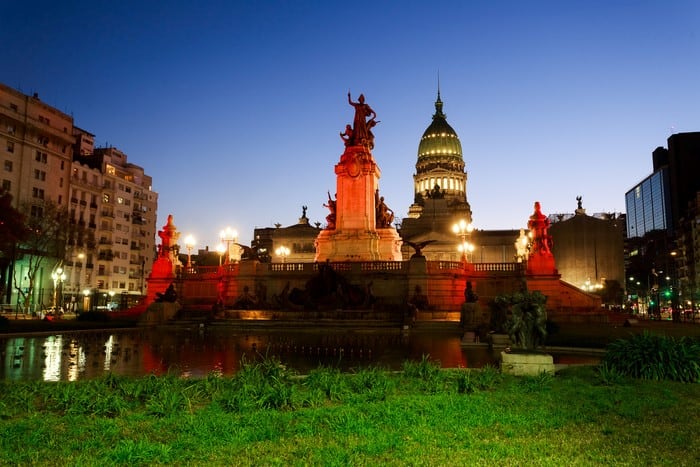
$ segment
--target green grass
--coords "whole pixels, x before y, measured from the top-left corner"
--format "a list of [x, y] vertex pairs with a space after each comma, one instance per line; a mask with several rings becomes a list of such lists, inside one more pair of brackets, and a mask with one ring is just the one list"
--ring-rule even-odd
[[133, 379], [111, 375], [97, 380], [68, 383], [7, 382], [0, 385], [0, 463], [14, 465], [390, 465], [697, 465], [700, 461], [700, 415], [700, 388], [698, 384], [666, 381], [632, 380], [616, 374], [612, 377], [592, 367], [569, 368], [553, 376], [517, 377], [502, 375], [495, 368], [439, 370], [427, 357], [419, 362], [405, 364], [403, 372], [391, 373], [375, 367], [347, 375], [330, 368], [319, 368], [303, 379], [272, 359], [245, 365], [244, 371], [231, 378], [213, 374], [197, 381], [168, 376]]

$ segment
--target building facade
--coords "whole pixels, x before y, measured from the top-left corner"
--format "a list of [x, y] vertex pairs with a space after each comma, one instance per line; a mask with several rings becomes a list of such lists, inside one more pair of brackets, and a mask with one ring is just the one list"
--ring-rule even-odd
[[[693, 310], [700, 296], [698, 288], [698, 272], [700, 268], [697, 251], [698, 194], [700, 187], [700, 132], [672, 134], [667, 141], [667, 148], [659, 147], [652, 152], [653, 173], [626, 193], [628, 247], [627, 270], [628, 286], [639, 283], [634, 295], [646, 297], [647, 302], [654, 303], [659, 307], [655, 311], [659, 313], [664, 309], [673, 309], [679, 319], [681, 310]], [[651, 299], [665, 296], [667, 300]]]
[[620, 214], [603, 214], [587, 215], [585, 209], [579, 207], [572, 216], [550, 215], [551, 225], [549, 232], [552, 238], [552, 252], [556, 260], [556, 266], [562, 280], [584, 290], [603, 294], [607, 291], [610, 296], [606, 297], [605, 303], [618, 305], [622, 304], [625, 279], [624, 260], [625, 216]]
[[[30, 216], [41, 216], [44, 202], [51, 202], [68, 214], [70, 227], [65, 246], [59, 257], [46, 258], [37, 274], [36, 296], [32, 298], [32, 306], [38, 308], [50, 304], [48, 297], [58, 285], [50, 275], [58, 270], [62, 271], [60, 304], [69, 309], [126, 306], [145, 293], [146, 280], [155, 256], [156, 215], [158, 196], [152, 189], [152, 180], [141, 167], [127, 162], [127, 156], [115, 148], [94, 148], [94, 135], [74, 125], [72, 117], [41, 101], [36, 93], [31, 97], [0, 83], [0, 157], [2, 165], [1, 188], [12, 195], [14, 207], [28, 206]], [[18, 276], [21, 286], [27, 272], [22, 261], [2, 263], [4, 288], [2, 302], [16, 304], [18, 299], [13, 278]]]

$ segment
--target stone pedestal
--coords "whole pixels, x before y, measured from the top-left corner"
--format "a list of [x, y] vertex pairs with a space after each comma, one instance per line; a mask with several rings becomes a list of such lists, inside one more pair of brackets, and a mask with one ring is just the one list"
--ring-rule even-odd
[[500, 353], [501, 359], [501, 369], [502, 373], [519, 376], [523, 375], [530, 376], [535, 376], [544, 373], [554, 374], [555, 370], [552, 355], [541, 353], [531, 353], [505, 352]]
[[400, 261], [402, 258], [400, 248], [401, 238], [393, 227], [377, 228], [376, 200], [380, 170], [368, 149], [363, 146], [348, 146], [335, 167], [337, 183], [336, 192], [335, 225], [322, 231], [316, 239], [316, 262], [333, 261]]

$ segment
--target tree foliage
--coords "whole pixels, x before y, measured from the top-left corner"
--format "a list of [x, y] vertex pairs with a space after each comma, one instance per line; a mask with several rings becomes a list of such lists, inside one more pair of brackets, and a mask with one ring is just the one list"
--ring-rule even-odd
[[19, 275], [14, 273], [13, 284], [19, 295], [25, 308], [29, 308], [36, 287], [37, 273], [49, 258], [60, 261], [64, 258], [71, 230], [68, 213], [66, 208], [58, 205], [52, 201], [46, 200], [40, 204], [34, 203], [25, 203], [20, 207], [20, 211], [26, 220], [26, 238], [19, 243], [18, 258], [26, 268], [26, 274]]
[[0, 191], [0, 256], [5, 257], [11, 257], [14, 249], [15, 245], [26, 238], [28, 234], [25, 224], [25, 219], [21, 212], [12, 206], [12, 196], [6, 191]]

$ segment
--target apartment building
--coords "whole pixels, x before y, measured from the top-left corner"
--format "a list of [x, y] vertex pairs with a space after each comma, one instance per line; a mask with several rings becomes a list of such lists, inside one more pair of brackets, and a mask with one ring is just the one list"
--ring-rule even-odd
[[[64, 257], [46, 259], [41, 269], [37, 271], [35, 296], [32, 301], [37, 307], [47, 304], [56, 287], [60, 286], [62, 304], [67, 308], [124, 307], [133, 303], [145, 293], [146, 281], [155, 257], [156, 216], [158, 196], [152, 189], [152, 178], [140, 167], [127, 161], [127, 155], [115, 148], [95, 148], [95, 135], [74, 125], [72, 117], [42, 102], [37, 94], [29, 96], [0, 83], [0, 188], [9, 192], [16, 207], [29, 205], [33, 216], [42, 216], [42, 202], [49, 200], [67, 211], [71, 226]], [[24, 280], [27, 271], [21, 260], [13, 261], [6, 257], [0, 264], [4, 289], [0, 302], [16, 304], [18, 298], [13, 282], [14, 275]], [[63, 272], [63, 282], [57, 285], [50, 275], [60, 267]]]

